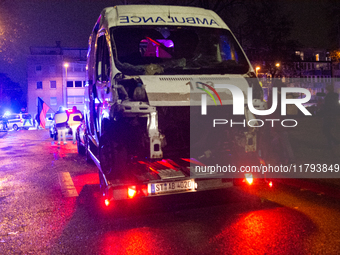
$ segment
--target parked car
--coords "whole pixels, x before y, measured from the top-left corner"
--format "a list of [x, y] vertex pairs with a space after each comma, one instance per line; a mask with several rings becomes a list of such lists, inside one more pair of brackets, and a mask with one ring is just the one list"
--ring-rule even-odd
[[28, 128], [33, 126], [33, 122], [32, 117], [30, 114], [26, 113], [20, 113], [16, 114], [12, 114], [6, 115], [2, 118], [7, 120], [7, 124], [8, 130], [10, 130], [12, 129], [16, 131], [20, 129], [26, 129], [26, 130], [30, 129]]

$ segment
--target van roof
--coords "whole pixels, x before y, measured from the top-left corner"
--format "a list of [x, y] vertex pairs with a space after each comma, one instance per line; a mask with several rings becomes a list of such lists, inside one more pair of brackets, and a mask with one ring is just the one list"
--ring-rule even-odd
[[195, 7], [174, 6], [160, 5], [117, 5], [119, 6], [105, 8], [101, 13], [100, 22], [100, 27], [110, 28], [116, 26], [146, 25], [160, 25], [169, 26], [173, 25], [178, 26], [193, 26], [208, 27], [229, 29], [227, 25], [223, 21], [215, 12], [206, 9]]

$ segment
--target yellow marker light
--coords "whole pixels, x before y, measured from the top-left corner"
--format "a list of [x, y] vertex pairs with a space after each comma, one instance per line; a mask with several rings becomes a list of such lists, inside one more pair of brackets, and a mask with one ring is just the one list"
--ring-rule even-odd
[[245, 173], [245, 178], [247, 183], [250, 185], [252, 185], [253, 181], [253, 177], [252, 174], [247, 173], [246, 175]]

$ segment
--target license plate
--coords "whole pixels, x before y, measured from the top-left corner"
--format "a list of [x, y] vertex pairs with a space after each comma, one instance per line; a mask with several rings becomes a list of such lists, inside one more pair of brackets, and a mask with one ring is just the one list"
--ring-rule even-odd
[[166, 193], [189, 191], [195, 190], [195, 183], [193, 179], [189, 180], [177, 181], [168, 182], [156, 183], [149, 183], [148, 186], [148, 193], [151, 195], [156, 195]]

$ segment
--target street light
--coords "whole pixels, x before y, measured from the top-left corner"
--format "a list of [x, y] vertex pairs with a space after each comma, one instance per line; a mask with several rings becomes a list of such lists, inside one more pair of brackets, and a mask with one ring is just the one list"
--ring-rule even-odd
[[276, 67], [280, 67], [280, 63], [276, 63], [275, 65]]
[[65, 71], [66, 76], [65, 74], [66, 78], [67, 78], [67, 69], [69, 66], [69, 64], [68, 63], [64, 63]]
[[260, 67], [258, 66], [255, 68], [256, 72], [256, 77], [258, 74], [258, 70], [260, 70]]
[[67, 108], [67, 68], [69, 67], [69, 63], [65, 62], [63, 66], [65, 67], [65, 85], [64, 85], [62, 90], [63, 94], [63, 105], [66, 105]]

